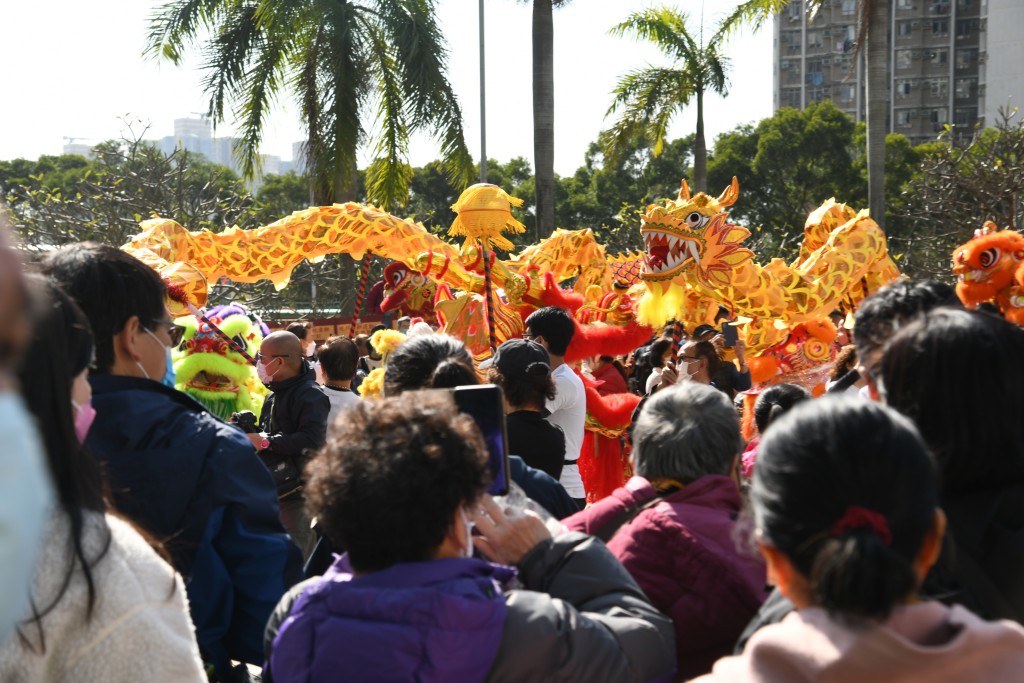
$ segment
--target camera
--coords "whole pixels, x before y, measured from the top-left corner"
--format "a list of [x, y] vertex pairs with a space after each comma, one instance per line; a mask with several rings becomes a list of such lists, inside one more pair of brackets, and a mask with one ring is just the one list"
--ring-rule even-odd
[[241, 411], [232, 414], [231, 423], [236, 424], [245, 434], [254, 434], [260, 431], [257, 425], [257, 419], [255, 415], [252, 411]]

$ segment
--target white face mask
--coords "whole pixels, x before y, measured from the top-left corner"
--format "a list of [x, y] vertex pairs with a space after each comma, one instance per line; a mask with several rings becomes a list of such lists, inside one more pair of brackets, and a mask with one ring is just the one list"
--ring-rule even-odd
[[262, 360], [257, 362], [256, 367], [257, 374], [259, 378], [262, 383], [267, 384], [273, 381], [273, 374], [267, 372], [266, 368]]
[[463, 557], [472, 558], [474, 549], [472, 531], [473, 533], [474, 524], [470, 521], [463, 508], [460, 507], [459, 511], [464, 525], [466, 536], [466, 545], [463, 551]]

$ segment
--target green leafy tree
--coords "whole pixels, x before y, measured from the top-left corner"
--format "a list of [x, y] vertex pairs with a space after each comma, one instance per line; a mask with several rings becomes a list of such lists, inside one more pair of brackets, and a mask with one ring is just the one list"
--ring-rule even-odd
[[[803, 236], [803, 227], [807, 214], [831, 196], [857, 209], [864, 208], [867, 199], [865, 189], [864, 125], [858, 124], [827, 100], [802, 110], [784, 108], [755, 125], [743, 125], [718, 137], [708, 168], [709, 185], [712, 192], [727, 186], [734, 175], [740, 179], [740, 199], [732, 208], [733, 218], [753, 231], [750, 245], [763, 260], [778, 257], [789, 259], [796, 255]], [[890, 135], [889, 139], [890, 205], [895, 208], [902, 204], [901, 193], [915, 182], [916, 167], [927, 147], [913, 148], [903, 135]], [[901, 214], [893, 214], [894, 227], [906, 225]]]
[[391, 211], [405, 204], [411, 178], [407, 162], [409, 135], [420, 130], [432, 131], [439, 141], [447, 175], [458, 188], [467, 185], [472, 177], [473, 164], [464, 140], [460, 107], [446, 76], [445, 42], [434, 17], [434, 0], [340, 0], [329, 2], [310, 0], [172, 0], [159, 9], [150, 27], [147, 52], [181, 65], [186, 49], [201, 41], [210, 115], [220, 123], [231, 105], [240, 122], [241, 142], [239, 148], [244, 176], [254, 175], [266, 117], [274, 100], [288, 91], [298, 102], [307, 133], [306, 154], [314, 201], [318, 204], [358, 199], [357, 152], [368, 142], [374, 160], [366, 176], [366, 199]]
[[706, 170], [707, 150], [704, 129], [704, 97], [707, 92], [726, 94], [728, 60], [722, 52], [724, 35], [718, 30], [704, 43], [703, 26], [699, 27], [696, 38], [688, 27], [688, 15], [671, 8], [663, 7], [636, 11], [611, 31], [614, 35], [629, 36], [650, 42], [672, 59], [670, 67], [647, 67], [635, 70], [621, 78], [614, 91], [615, 97], [607, 115], [619, 113], [619, 117], [604, 138], [606, 155], [613, 158], [625, 151], [639, 135], [651, 146], [654, 157], [663, 152], [667, 129], [674, 115], [694, 101], [696, 105], [696, 126], [694, 140], [694, 189], [705, 190], [707, 186]]
[[[954, 249], [971, 238], [974, 230], [979, 229], [986, 220], [991, 220], [1001, 229], [1024, 230], [1024, 121], [1017, 119], [1017, 110], [1003, 110], [994, 128], [978, 129], [969, 144], [963, 147], [934, 142], [926, 147], [919, 166], [920, 176], [906, 186], [904, 196], [909, 228], [893, 240], [906, 255], [905, 262], [901, 264], [906, 272], [918, 277], [950, 278], [950, 263]], [[943, 138], [953, 136], [948, 126]]]
[[16, 161], [0, 163], [0, 185], [10, 209], [12, 220], [25, 243], [34, 248], [50, 248], [77, 241], [92, 240], [120, 246], [139, 230], [139, 221], [156, 215], [173, 219], [192, 230], [209, 229], [216, 231], [243, 219], [252, 209], [254, 201], [236, 175], [228, 168], [210, 163], [200, 156], [179, 149], [167, 157], [150, 143], [135, 139], [106, 141], [94, 147], [95, 158], [90, 160], [77, 156], [43, 157], [37, 162]]

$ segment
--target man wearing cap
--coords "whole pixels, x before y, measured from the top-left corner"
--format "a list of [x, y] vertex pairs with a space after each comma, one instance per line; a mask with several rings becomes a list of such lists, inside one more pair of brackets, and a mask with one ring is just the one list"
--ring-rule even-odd
[[564, 356], [575, 332], [575, 322], [565, 310], [557, 307], [546, 307], [533, 312], [525, 321], [526, 329], [523, 337], [541, 345], [549, 354], [552, 371], [551, 375], [556, 387], [556, 397], [547, 401], [546, 406], [550, 413], [548, 421], [560, 427], [565, 435], [566, 447], [560, 481], [568, 493], [582, 509], [585, 505], [586, 494], [577, 463], [583, 441], [586, 410], [585, 403], [585, 391], [582, 381], [564, 361]]

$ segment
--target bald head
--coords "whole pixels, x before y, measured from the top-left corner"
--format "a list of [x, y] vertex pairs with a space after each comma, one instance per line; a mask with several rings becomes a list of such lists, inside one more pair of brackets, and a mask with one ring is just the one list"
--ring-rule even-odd
[[261, 344], [260, 351], [264, 365], [273, 375], [275, 381], [281, 381], [298, 375], [301, 369], [302, 353], [302, 341], [294, 334], [287, 331], [277, 331], [268, 335]]

